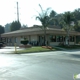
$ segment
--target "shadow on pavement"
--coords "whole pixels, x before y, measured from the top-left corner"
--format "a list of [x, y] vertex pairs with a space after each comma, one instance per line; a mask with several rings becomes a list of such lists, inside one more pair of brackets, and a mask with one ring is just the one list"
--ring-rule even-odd
[[71, 57], [80, 58], [80, 54], [70, 54]]

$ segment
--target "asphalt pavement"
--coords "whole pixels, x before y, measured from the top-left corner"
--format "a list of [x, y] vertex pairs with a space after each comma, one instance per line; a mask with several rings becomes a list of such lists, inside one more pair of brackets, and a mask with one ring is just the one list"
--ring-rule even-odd
[[[73, 80], [73, 75], [76, 74], [80, 73], [80, 52], [79, 50], [75, 50], [61, 51], [44, 52], [39, 53], [35, 53], [19, 54], [7, 54], [5, 53], [7, 49], [7, 51], [8, 51], [12, 49], [13, 51], [14, 49], [14, 47], [10, 48], [0, 49], [0, 53], [1, 53], [0, 56], [0, 80]], [[2, 52], [1, 50], [5, 51], [4, 52], [3, 54]]]

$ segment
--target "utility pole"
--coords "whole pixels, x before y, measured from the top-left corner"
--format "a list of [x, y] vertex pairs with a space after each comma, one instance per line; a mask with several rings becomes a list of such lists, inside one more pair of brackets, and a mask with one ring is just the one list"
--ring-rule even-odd
[[17, 20], [19, 23], [19, 13], [18, 2], [17, 3]]

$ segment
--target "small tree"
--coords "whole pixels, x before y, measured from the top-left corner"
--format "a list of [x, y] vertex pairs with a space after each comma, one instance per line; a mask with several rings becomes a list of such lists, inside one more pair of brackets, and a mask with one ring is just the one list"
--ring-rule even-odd
[[66, 12], [64, 13], [60, 24], [62, 24], [63, 28], [66, 32], [66, 45], [70, 46], [69, 45], [69, 43], [70, 31], [74, 29], [74, 24], [73, 20], [74, 22], [74, 17], [73, 13], [72, 13], [68, 11], [69, 12]]
[[26, 45], [27, 45], [29, 41], [25, 38], [22, 40], [21, 39], [21, 44]]
[[4, 33], [4, 28], [1, 24], [0, 27], [0, 34]]
[[45, 10], [44, 11], [39, 3], [40, 10], [41, 8], [41, 13], [38, 13], [38, 17], [37, 15], [36, 18], [37, 19], [41, 22], [42, 26], [41, 28], [44, 32], [44, 41], [46, 42], [44, 42], [47, 47], [47, 37], [46, 32], [47, 28], [49, 25], [51, 20], [52, 20], [49, 15], [51, 11], [50, 12], [50, 8], [48, 8]]
[[18, 21], [14, 21], [12, 22], [10, 27], [11, 31], [15, 31], [20, 29], [21, 27], [21, 23]]

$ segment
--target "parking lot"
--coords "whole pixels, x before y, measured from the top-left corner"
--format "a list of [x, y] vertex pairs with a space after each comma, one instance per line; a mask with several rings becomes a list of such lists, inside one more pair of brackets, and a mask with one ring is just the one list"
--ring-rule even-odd
[[[60, 51], [44, 52], [35, 53], [23, 54], [7, 54], [5, 53], [10, 53], [16, 49], [13, 47], [6, 47], [2, 49], [0, 49], [0, 53], [3, 53], [1, 54], [0, 55], [0, 80], [73, 80], [73, 74], [77, 74], [80, 73], [80, 52], [79, 50], [77, 51], [78, 50], [74, 51]], [[19, 46], [18, 48], [17, 46], [17, 50], [20, 50]]]

